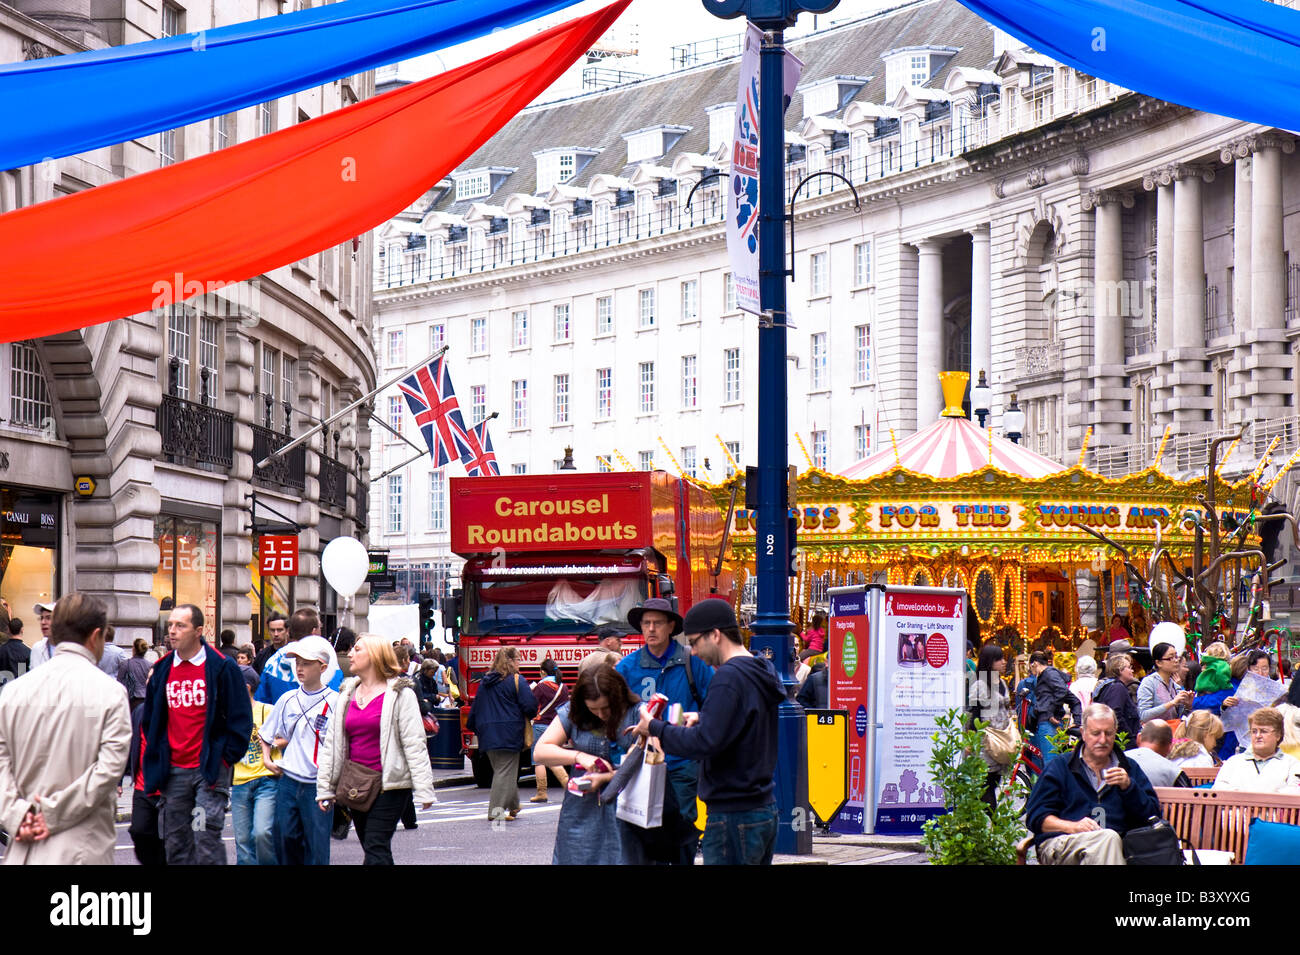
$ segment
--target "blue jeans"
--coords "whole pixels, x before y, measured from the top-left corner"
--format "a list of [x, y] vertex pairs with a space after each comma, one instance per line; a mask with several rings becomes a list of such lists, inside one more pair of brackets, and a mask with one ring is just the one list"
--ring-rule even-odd
[[263, 776], [233, 787], [231, 793], [231, 807], [238, 865], [278, 865], [274, 830], [277, 784], [275, 776]]
[[774, 802], [763, 809], [735, 812], [719, 812], [709, 811], [702, 842], [704, 865], [771, 865], [778, 825], [778, 810]]
[[316, 800], [316, 782], [303, 783], [285, 774], [278, 777], [276, 790], [275, 815], [278, 842], [277, 846], [280, 863], [286, 865], [329, 865], [330, 839], [333, 816], [332, 810], [322, 810]]

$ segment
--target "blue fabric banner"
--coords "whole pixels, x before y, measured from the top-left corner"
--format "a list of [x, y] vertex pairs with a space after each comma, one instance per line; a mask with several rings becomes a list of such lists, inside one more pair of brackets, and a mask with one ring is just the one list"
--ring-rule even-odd
[[0, 169], [9, 169], [121, 142], [189, 124], [464, 41], [563, 9], [578, 0], [346, 0], [304, 11], [169, 38], [0, 66], [0, 99], [6, 112], [0, 137]]
[[1070, 66], [1128, 89], [1198, 110], [1283, 129], [1300, 130], [1300, 12], [1259, 0], [958, 0], [967, 8], [1040, 52]]

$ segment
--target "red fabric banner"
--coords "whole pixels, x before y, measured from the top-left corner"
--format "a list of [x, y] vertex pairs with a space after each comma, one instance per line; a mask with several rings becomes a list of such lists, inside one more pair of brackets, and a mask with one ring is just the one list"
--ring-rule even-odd
[[600, 11], [546, 31], [499, 53], [438, 76], [239, 145], [118, 182], [0, 215], [0, 342], [44, 336], [142, 312], [245, 280], [344, 242], [392, 218], [438, 182], [560, 76], [611, 26], [631, 0], [620, 0]]

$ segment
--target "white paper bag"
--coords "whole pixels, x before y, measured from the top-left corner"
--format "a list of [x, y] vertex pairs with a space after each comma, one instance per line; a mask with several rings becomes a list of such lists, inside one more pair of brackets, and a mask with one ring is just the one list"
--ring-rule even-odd
[[652, 764], [649, 753], [637, 773], [618, 796], [616, 817], [638, 827], [647, 829], [661, 826], [663, 821], [663, 807], [667, 770], [666, 764], [661, 760]]

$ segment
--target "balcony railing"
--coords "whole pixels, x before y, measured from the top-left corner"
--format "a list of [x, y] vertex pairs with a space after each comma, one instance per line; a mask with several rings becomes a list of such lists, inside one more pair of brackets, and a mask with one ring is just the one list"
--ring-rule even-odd
[[[1234, 458], [1242, 457], [1253, 465], [1267, 452], [1274, 438], [1279, 439], [1271, 457], [1279, 463], [1300, 447], [1300, 416], [1256, 421], [1247, 439], [1234, 452]], [[1202, 474], [1208, 463], [1210, 444], [1218, 438], [1235, 436], [1241, 429], [1232, 428], [1185, 434], [1171, 434], [1161, 460], [1161, 469], [1172, 474]], [[1162, 435], [1155, 433], [1143, 441], [1123, 446], [1095, 446], [1092, 452], [1094, 470], [1107, 477], [1117, 478], [1143, 470], [1153, 463]], [[1223, 464], [1230, 445], [1222, 445], [1219, 450], [1219, 463]]]
[[1044, 342], [1015, 349], [1016, 373], [1017, 380], [1055, 373], [1062, 370], [1061, 348], [1058, 342]]
[[329, 458], [320, 457], [320, 507], [341, 512], [346, 511], [347, 501], [347, 469], [341, 464]]
[[207, 469], [229, 469], [233, 463], [233, 415], [209, 406], [189, 401], [170, 394], [165, 394], [157, 413], [156, 426], [162, 437], [162, 450], [169, 463], [203, 467]]
[[267, 484], [301, 491], [305, 488], [306, 467], [305, 460], [306, 448], [302, 444], [283, 455], [276, 456], [263, 468], [256, 464], [290, 441], [289, 437], [261, 426], [253, 425], [253, 441], [254, 479]]

